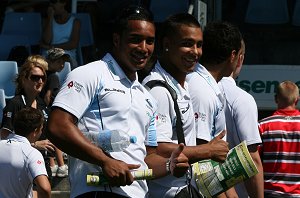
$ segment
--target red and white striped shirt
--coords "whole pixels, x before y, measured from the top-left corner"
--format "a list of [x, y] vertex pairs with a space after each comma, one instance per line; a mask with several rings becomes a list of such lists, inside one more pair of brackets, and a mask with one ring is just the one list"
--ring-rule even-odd
[[300, 197], [300, 112], [297, 110], [285, 110], [281, 109], [276, 111], [272, 116], [262, 119], [259, 123], [259, 129], [263, 143], [260, 151], [262, 159], [264, 171], [264, 180], [265, 196], [280, 197]]

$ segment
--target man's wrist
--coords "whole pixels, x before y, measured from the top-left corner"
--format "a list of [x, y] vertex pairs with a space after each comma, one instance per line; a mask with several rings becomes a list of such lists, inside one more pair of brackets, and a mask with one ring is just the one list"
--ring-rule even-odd
[[168, 174], [171, 174], [171, 158], [169, 158], [166, 162], [166, 170]]

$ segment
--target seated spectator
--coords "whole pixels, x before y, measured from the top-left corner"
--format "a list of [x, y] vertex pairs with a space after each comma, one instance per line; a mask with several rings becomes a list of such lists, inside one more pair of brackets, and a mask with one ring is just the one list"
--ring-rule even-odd
[[[56, 74], [52, 72], [48, 72], [53, 66], [53, 62], [57, 62], [55, 64], [59, 67], [56, 71], [60, 71], [63, 66], [58, 62], [62, 62], [53, 60], [54, 58], [47, 60], [50, 62], [48, 66], [48, 63], [43, 56], [39, 55], [33, 55], [28, 57], [26, 61], [29, 62], [36, 62], [43, 66], [46, 71], [47, 75], [47, 81], [40, 95], [44, 95], [42, 93], [46, 88], [47, 87], [53, 87], [54, 90], [59, 89], [59, 81]], [[49, 158], [49, 163], [51, 171], [51, 176], [66, 177], [68, 174], [68, 167], [64, 162], [63, 155], [62, 151], [58, 149], [54, 144], [53, 146], [55, 150], [55, 156], [57, 160], [57, 166], [55, 163], [54, 156], [47, 156], [48, 160]], [[66, 61], [70, 60], [68, 58], [69, 56], [65, 54], [63, 57]], [[45, 103], [47, 107], [51, 106], [44, 100]], [[49, 50], [52, 52], [58, 50], [51, 50], [53, 49]], [[36, 144], [37, 145], [39, 144], [39, 140]], [[53, 84], [54, 85], [49, 85], [49, 84]], [[56, 82], [58, 82], [58, 86], [57, 84]], [[41, 97], [42, 99], [45, 97]], [[49, 140], [45, 140], [43, 141], [47, 141]]]
[[[56, 73], [62, 70], [66, 61], [70, 61], [70, 55], [66, 54], [64, 50], [60, 48], [53, 48], [49, 50], [48, 49], [46, 59], [48, 63], [47, 78], [47, 80], [43, 89], [40, 95], [43, 99], [46, 105], [50, 108], [54, 100], [54, 99], [58, 92], [60, 88], [60, 84], [58, 76]], [[68, 166], [64, 164], [63, 154], [61, 150], [56, 147], [55, 148], [57, 164], [58, 165], [55, 164], [54, 157], [50, 157], [50, 166], [52, 174], [52, 176], [62, 177], [66, 177], [68, 174]]]
[[60, 83], [59, 78], [56, 72], [60, 72], [64, 67], [64, 63], [70, 61], [70, 55], [66, 54], [64, 50], [60, 48], [53, 48], [47, 51], [47, 53], [46, 60], [48, 64], [47, 77], [47, 81], [41, 93], [41, 96], [44, 100], [47, 106], [51, 106], [55, 97], [57, 94], [60, 88]]
[[38, 197], [51, 197], [51, 187], [47, 177], [47, 173], [43, 156], [34, 148], [29, 144], [36, 142], [42, 133], [42, 131], [44, 120], [44, 115], [40, 110], [30, 107], [26, 107], [19, 111], [15, 116], [14, 122], [13, 124], [15, 133], [11, 133], [6, 140], [0, 140], [0, 178], [1, 182], [0, 189], [0, 197], [33, 197], [33, 190], [32, 192], [33, 182], [37, 187], [37, 193]]
[[44, 49], [42, 54], [46, 54], [46, 50], [53, 48], [60, 48], [64, 49], [66, 53], [70, 55], [72, 68], [74, 68], [78, 66], [76, 59], [77, 55], [75, 54], [77, 53], [76, 49], [79, 45], [80, 31], [80, 20], [71, 15], [65, 8], [68, 0], [51, 0], [50, 5], [47, 12], [48, 16], [46, 21], [44, 27], [42, 38], [41, 47]]

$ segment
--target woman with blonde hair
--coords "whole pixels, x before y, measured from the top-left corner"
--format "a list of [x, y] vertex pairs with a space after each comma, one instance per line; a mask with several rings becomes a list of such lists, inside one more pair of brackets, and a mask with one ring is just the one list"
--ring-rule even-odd
[[[66, 177], [68, 174], [68, 166], [64, 164], [63, 154], [61, 150], [60, 150], [55, 146], [54, 145], [56, 155], [57, 165], [55, 163], [54, 157], [50, 157], [49, 159], [50, 161], [49, 162], [51, 170], [51, 176]], [[39, 96], [43, 96], [45, 94], [42, 94], [47, 88], [48, 81], [52, 79], [52, 75], [49, 76], [47, 72], [49, 71], [49, 67], [53, 64], [52, 62], [48, 62], [43, 56], [39, 55], [31, 55], [26, 59], [25, 63], [32, 62], [30, 63], [35, 63], [39, 65], [39, 67], [43, 67], [46, 73], [47, 78], [44, 82], [43, 88], [41, 92], [40, 91]], [[44, 141], [46, 141], [46, 143], [51, 142], [48, 140], [44, 140], [40, 141], [37, 141], [34, 146], [38, 149], [42, 149], [44, 148], [39, 145], [43, 145]], [[41, 97], [42, 100], [43, 98], [44, 104], [45, 106], [49, 107], [49, 99], [46, 97]], [[25, 67], [29, 64], [24, 64]]]
[[44, 70], [47, 71], [48, 69], [48, 63], [42, 55], [30, 55], [32, 56], [28, 56], [28, 58], [24, 61], [27, 62], [35, 62], [39, 64], [40, 66], [44, 67]]
[[[42, 111], [46, 121], [48, 117], [48, 111], [46, 106], [43, 100], [38, 96], [43, 88], [47, 78], [46, 75], [45, 67], [38, 62], [26, 61], [25, 62], [20, 69], [20, 71], [16, 79], [16, 95], [10, 100], [8, 102], [3, 111], [3, 116], [1, 134], [2, 139], [9, 137], [9, 133], [14, 133], [13, 124], [13, 120], [17, 112], [26, 107], [32, 107], [38, 109]], [[44, 155], [48, 176], [51, 176], [51, 172], [48, 158], [45, 158], [49, 152], [51, 153], [55, 151], [55, 147], [50, 141], [45, 138], [45, 134], [44, 131], [39, 140], [31, 144], [40, 151]]]

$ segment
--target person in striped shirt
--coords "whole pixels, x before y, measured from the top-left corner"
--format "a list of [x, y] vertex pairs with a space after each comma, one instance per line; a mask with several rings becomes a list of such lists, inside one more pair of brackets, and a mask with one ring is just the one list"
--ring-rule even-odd
[[275, 101], [277, 105], [277, 109], [272, 116], [262, 119], [259, 123], [259, 129], [263, 143], [260, 150], [264, 172], [264, 189], [265, 197], [300, 197], [300, 113], [296, 106], [299, 99], [299, 89], [296, 84], [290, 81], [284, 81], [279, 84], [275, 97]]

